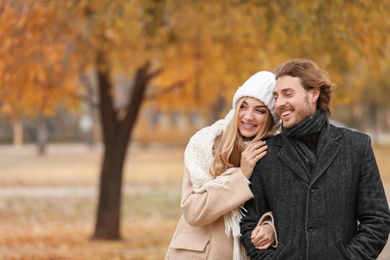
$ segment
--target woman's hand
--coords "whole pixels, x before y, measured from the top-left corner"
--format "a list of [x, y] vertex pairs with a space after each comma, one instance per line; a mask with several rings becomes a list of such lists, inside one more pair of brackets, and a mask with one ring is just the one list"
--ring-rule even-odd
[[260, 141], [256, 141], [249, 144], [242, 153], [241, 156], [240, 166], [241, 170], [246, 177], [246, 178], [250, 179], [252, 175], [255, 166], [258, 161], [266, 155], [267, 146], [265, 141], [258, 140]]
[[251, 237], [252, 242], [255, 246], [257, 249], [261, 250], [268, 249], [275, 241], [275, 235], [274, 230], [271, 225], [267, 224], [263, 224], [265, 225], [260, 225], [255, 228], [252, 232]]

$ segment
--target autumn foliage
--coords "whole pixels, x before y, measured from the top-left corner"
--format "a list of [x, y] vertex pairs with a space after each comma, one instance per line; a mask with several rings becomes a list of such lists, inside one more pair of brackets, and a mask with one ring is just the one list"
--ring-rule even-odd
[[69, 108], [76, 108], [77, 96], [84, 93], [82, 84], [77, 84], [80, 76], [94, 68], [97, 54], [103, 51], [107, 56], [113, 83], [118, 73], [130, 77], [147, 61], [152, 61], [153, 66], [165, 70], [156, 80], [150, 94], [163, 90], [178, 82], [186, 83], [166, 94], [157, 96], [157, 102], [148, 105], [167, 111], [178, 109], [189, 112], [194, 110], [208, 112], [220, 96], [228, 101], [236, 88], [249, 76], [259, 70], [271, 70], [285, 59], [293, 57], [310, 57], [328, 70], [339, 87], [339, 94], [335, 99], [335, 104], [352, 104], [364, 98], [368, 83], [374, 81], [377, 88], [386, 83], [387, 90], [389, 84], [384, 78], [389, 69], [388, 58], [390, 27], [388, 19], [390, 5], [385, 1], [318, 1], [314, 4], [310, 1], [174, 1], [166, 0], [132, 1], [112, 0], [81, 1], [5, 0], [0, 3], [0, 39], [2, 43], [0, 50], [0, 94], [2, 114], [18, 117], [34, 115], [39, 112], [51, 113], [60, 105], [64, 104]]
[[32, 117], [40, 113], [45, 114], [52, 114], [59, 105], [66, 105], [70, 108], [75, 108], [77, 104], [71, 94], [75, 89], [77, 78], [73, 66], [66, 53], [69, 43], [53, 21], [57, 11], [54, 2], [48, 2], [44, 4], [40, 1], [26, 0], [28, 1], [1, 1], [0, 6], [0, 39], [2, 43], [0, 49], [0, 98], [1, 102], [0, 106], [2, 114], [15, 118]]

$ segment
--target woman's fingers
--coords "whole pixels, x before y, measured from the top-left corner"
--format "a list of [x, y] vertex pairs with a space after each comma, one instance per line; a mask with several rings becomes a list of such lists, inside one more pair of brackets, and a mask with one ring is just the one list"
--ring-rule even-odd
[[246, 147], [245, 151], [252, 152], [258, 149], [259, 149], [265, 145], [266, 143], [265, 141], [259, 140], [260, 141], [256, 141], [251, 143]]
[[265, 141], [255, 141], [257, 142], [250, 143], [242, 153], [241, 156], [240, 167], [244, 174], [248, 179], [252, 176], [252, 172], [257, 162], [266, 155], [267, 146]]
[[268, 249], [272, 244], [272, 242], [268, 242], [270, 243], [267, 243], [262, 246], [255, 246], [257, 249], [262, 250]]
[[249, 144], [243, 152], [242, 155], [243, 157], [248, 159], [248, 161], [255, 158], [258, 155], [264, 152], [268, 147], [265, 141], [256, 141], [256, 142]]
[[251, 237], [252, 242], [258, 250], [259, 249], [266, 249], [271, 246], [275, 239], [275, 237], [273, 229], [270, 225], [260, 225], [255, 228], [252, 232]]
[[251, 158], [253, 161], [253, 163], [257, 163], [257, 161], [264, 157], [266, 155], [266, 151], [268, 147], [265, 143], [264, 141], [264, 144], [258, 148], [253, 151], [252, 154], [253, 158]]

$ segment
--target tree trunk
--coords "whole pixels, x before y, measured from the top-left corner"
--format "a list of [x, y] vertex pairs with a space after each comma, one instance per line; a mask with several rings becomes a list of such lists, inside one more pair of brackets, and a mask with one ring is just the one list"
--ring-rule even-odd
[[20, 119], [18, 119], [14, 121], [13, 134], [13, 143], [15, 146], [22, 145], [23, 145], [23, 121]]
[[104, 157], [100, 177], [100, 187], [99, 200], [95, 233], [93, 237], [95, 239], [104, 239], [115, 240], [121, 238], [120, 231], [120, 225], [121, 193], [124, 160], [126, 153], [128, 140], [122, 140], [126, 138], [115, 134], [118, 130], [115, 128], [113, 133], [110, 134], [110, 142], [105, 144]]
[[40, 114], [36, 120], [36, 142], [39, 156], [40, 155], [45, 155], [46, 153], [47, 144], [48, 140], [48, 131], [45, 118], [41, 115]]
[[[135, 80], [129, 98], [129, 102], [123, 118], [118, 111], [116, 111], [113, 104], [112, 85], [109, 79], [108, 70], [98, 69], [98, 73], [100, 97], [100, 110], [104, 144], [105, 148], [103, 161], [100, 178], [100, 189], [96, 224], [93, 239], [100, 239], [117, 240], [121, 239], [120, 229], [121, 189], [124, 164], [131, 135], [133, 129], [142, 103], [147, 85], [150, 79], [160, 72], [148, 73], [149, 68], [149, 64], [146, 64], [137, 71]], [[99, 61], [104, 63], [104, 60]], [[97, 67], [102, 69], [102, 66]]]

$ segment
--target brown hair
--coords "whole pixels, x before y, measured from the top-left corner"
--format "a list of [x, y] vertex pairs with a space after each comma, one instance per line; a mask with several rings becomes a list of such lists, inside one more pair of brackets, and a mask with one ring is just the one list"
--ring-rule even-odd
[[[241, 106], [244, 101], [247, 97], [242, 97], [237, 103], [232, 120], [229, 122], [224, 131], [216, 140], [215, 146], [214, 157], [210, 167], [210, 174], [215, 178], [220, 175], [228, 169], [234, 167], [240, 167], [241, 155], [245, 148], [245, 138], [241, 134], [238, 129], [238, 114]], [[274, 131], [275, 124], [271, 112], [267, 107], [266, 121], [252, 141], [260, 140], [268, 137], [272, 135]]]
[[308, 91], [314, 88], [319, 88], [320, 94], [317, 103], [317, 108], [318, 108], [326, 112], [329, 117], [331, 115], [330, 106], [333, 91], [336, 85], [330, 81], [325, 71], [322, 70], [316, 63], [311, 60], [307, 59], [291, 59], [282, 64], [278, 67], [275, 70], [276, 79], [283, 76], [290, 76], [299, 78], [305, 90]]

